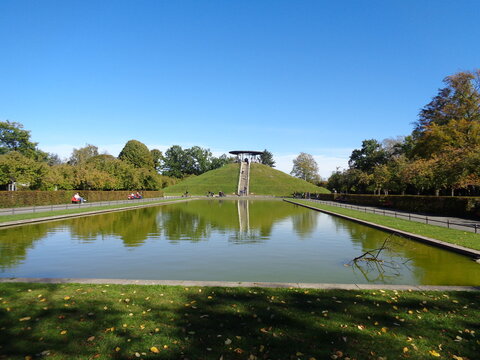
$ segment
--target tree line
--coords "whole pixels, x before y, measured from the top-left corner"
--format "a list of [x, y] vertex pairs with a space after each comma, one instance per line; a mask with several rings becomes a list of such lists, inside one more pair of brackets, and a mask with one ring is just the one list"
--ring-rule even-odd
[[350, 156], [348, 169], [335, 171], [328, 180], [328, 188], [333, 191], [355, 193], [398, 194], [473, 195], [480, 195], [480, 70], [462, 72], [446, 77], [443, 81], [445, 85], [420, 111], [411, 135], [387, 139], [381, 142], [375, 139], [364, 140], [360, 149], [355, 149]]
[[[172, 146], [163, 153], [157, 149], [150, 150], [146, 145], [137, 140], [131, 140], [127, 142], [117, 157], [105, 153], [101, 154], [97, 146], [89, 144], [83, 147], [73, 150], [71, 156], [67, 159], [63, 160], [56, 154], [44, 152], [38, 148], [38, 143], [30, 141], [30, 131], [24, 129], [22, 124], [8, 121], [0, 122], [0, 186], [4, 188], [13, 188], [37, 190], [159, 190], [189, 176], [196, 176], [235, 161], [235, 157], [230, 157], [225, 154], [218, 157], [213, 156], [210, 150], [196, 146], [184, 149], [176, 144]], [[265, 150], [261, 157], [262, 162], [270, 166], [274, 165], [272, 154]]]

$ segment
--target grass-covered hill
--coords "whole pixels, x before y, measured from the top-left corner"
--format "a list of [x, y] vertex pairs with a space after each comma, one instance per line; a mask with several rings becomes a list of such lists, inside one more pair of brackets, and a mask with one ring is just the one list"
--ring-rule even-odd
[[[250, 193], [256, 195], [264, 195], [287, 196], [295, 192], [330, 193], [327, 189], [316, 186], [301, 179], [295, 178], [280, 171], [264, 165], [255, 163], [251, 165], [250, 188]], [[207, 172], [199, 176], [187, 178], [187, 179], [164, 189], [165, 195], [180, 195], [187, 191], [192, 195], [204, 195], [209, 191], [216, 193], [223, 191], [226, 195], [235, 194], [238, 184], [239, 168], [239, 164], [228, 164], [221, 168]]]
[[209, 171], [201, 175], [190, 177], [172, 186], [167, 187], [163, 189], [165, 195], [178, 195], [183, 194], [187, 191], [193, 195], [204, 195], [209, 191], [216, 193], [222, 191], [226, 194], [234, 194], [237, 189], [239, 168], [239, 164], [228, 164], [220, 168]]
[[254, 194], [283, 196], [287, 196], [297, 192], [324, 193], [330, 193], [330, 191], [322, 187], [317, 186], [298, 178], [293, 177], [283, 172], [262, 164], [253, 163], [251, 164], [250, 187], [250, 193]]

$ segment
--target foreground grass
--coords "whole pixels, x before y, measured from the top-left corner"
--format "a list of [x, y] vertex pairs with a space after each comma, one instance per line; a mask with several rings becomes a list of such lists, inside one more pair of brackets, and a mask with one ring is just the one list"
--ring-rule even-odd
[[18, 284], [0, 284], [0, 358], [17, 359], [31, 359], [46, 356], [50, 359], [248, 359], [415, 359], [476, 359], [480, 350], [480, 292], [462, 292], [354, 291], [328, 290], [217, 288], [118, 285], [42, 284]]
[[301, 179], [293, 177], [283, 172], [261, 164], [251, 163], [250, 190], [252, 194], [272, 195], [279, 196], [290, 196], [295, 192], [326, 193], [330, 193], [330, 191], [322, 187], [317, 186]]
[[20, 214], [10, 215], [0, 215], [0, 223], [5, 222], [24, 220], [41, 218], [46, 217], [64, 215], [75, 214], [79, 214], [92, 211], [104, 210], [108, 210], [122, 208], [126, 208], [135, 206], [152, 204], [157, 203], [161, 203], [169, 201], [175, 201], [175, 199], [166, 199], [162, 200], [157, 200], [149, 202], [135, 202], [115, 205], [111, 205], [82, 207], [75, 208], [62, 210], [46, 211], [41, 212]]
[[386, 216], [376, 214], [366, 213], [357, 210], [347, 209], [335, 206], [327, 205], [305, 200], [295, 200], [295, 202], [305, 204], [320, 209], [326, 210], [340, 214], [386, 226], [411, 233], [428, 237], [473, 249], [480, 250], [480, 234], [453, 229], [432, 225]]

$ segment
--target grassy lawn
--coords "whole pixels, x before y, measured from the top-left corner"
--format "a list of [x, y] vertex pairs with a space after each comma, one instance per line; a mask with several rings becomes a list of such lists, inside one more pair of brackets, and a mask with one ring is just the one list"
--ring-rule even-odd
[[480, 250], [480, 234], [453, 229], [432, 225], [424, 224], [412, 221], [386, 216], [376, 214], [366, 213], [357, 210], [347, 209], [335, 206], [326, 205], [304, 200], [295, 200], [295, 202], [302, 203], [320, 209], [326, 210], [382, 225], [396, 229], [409, 232], [415, 234], [424, 236], [473, 249]]
[[44, 217], [64, 215], [73, 214], [79, 214], [92, 211], [105, 210], [122, 208], [142, 205], [146, 204], [159, 203], [170, 201], [175, 201], [175, 199], [166, 199], [162, 200], [157, 200], [150, 202], [135, 202], [115, 205], [111, 205], [82, 207], [70, 209], [49, 211], [30, 213], [10, 215], [0, 215], [0, 223], [5, 222], [23, 220], [40, 218]]
[[480, 292], [466, 292], [352, 291], [333, 290], [216, 288], [118, 285], [42, 284], [17, 284], [0, 284], [0, 358], [17, 359], [33, 359], [43, 357], [50, 359], [265, 359], [470, 359], [477, 359], [480, 351]]

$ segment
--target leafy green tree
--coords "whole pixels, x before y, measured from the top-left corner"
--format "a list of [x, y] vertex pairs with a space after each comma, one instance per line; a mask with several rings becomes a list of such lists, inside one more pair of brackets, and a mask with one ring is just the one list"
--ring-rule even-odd
[[42, 160], [45, 156], [47, 154], [37, 149], [37, 143], [30, 141], [30, 131], [24, 130], [22, 124], [15, 122], [6, 121], [0, 123], [0, 154], [5, 154], [12, 151], [18, 152], [31, 159]]
[[99, 170], [95, 168], [92, 164], [85, 164], [83, 165], [74, 167], [74, 185], [75, 189], [82, 190], [115, 190], [117, 187], [117, 179], [112, 175], [105, 171]]
[[218, 157], [212, 157], [211, 159], [210, 170], [213, 170], [222, 167], [227, 164], [231, 163], [235, 161], [235, 158], [231, 157], [229, 157], [225, 154], [222, 155]]
[[184, 173], [190, 175], [199, 175], [211, 169], [211, 162], [212, 154], [210, 150], [202, 148], [198, 146], [194, 146], [185, 150], [185, 152], [187, 161], [185, 165]]
[[183, 150], [181, 146], [177, 145], [173, 145], [165, 152], [162, 170], [163, 170], [163, 174], [169, 176], [177, 178], [182, 178], [184, 175], [189, 162], [187, 153]]
[[86, 146], [78, 149], [74, 148], [70, 157], [68, 161], [69, 164], [74, 166], [81, 165], [85, 163], [91, 158], [99, 155], [98, 148], [98, 147], [90, 144], [86, 144]]
[[275, 162], [273, 159], [273, 154], [266, 149], [265, 149], [260, 156], [260, 163], [271, 167], [275, 167]]
[[51, 166], [55, 165], [59, 165], [63, 163], [63, 161], [59, 156], [58, 154], [52, 153], [46, 153], [46, 157], [45, 160], [47, 163], [47, 164]]
[[0, 184], [5, 185], [16, 182], [19, 187], [23, 186], [28, 187], [37, 182], [38, 177], [45, 172], [40, 167], [40, 163], [36, 162], [35, 160], [25, 156], [19, 152], [15, 151], [12, 151], [0, 156]]
[[305, 153], [301, 152], [293, 161], [293, 167], [291, 173], [294, 176], [305, 180], [312, 183], [319, 181], [318, 166], [312, 155]]
[[349, 160], [349, 166], [351, 167], [365, 172], [372, 173], [374, 169], [377, 165], [381, 165], [387, 163], [387, 154], [378, 141], [373, 139], [362, 141], [362, 145], [361, 149], [357, 149], [353, 150]]
[[388, 195], [389, 187], [391, 180], [392, 176], [389, 169], [387, 165], [383, 164], [375, 167], [372, 176], [373, 174], [373, 180], [377, 194], [378, 192], [379, 196], [382, 189], [386, 195]]
[[127, 162], [131, 164], [137, 168], [141, 168], [154, 169], [154, 161], [151, 153], [147, 146], [139, 141], [135, 140], [129, 140], [126, 144], [120, 153], [118, 157], [121, 160]]
[[49, 171], [42, 178], [42, 183], [41, 188], [47, 190], [71, 190], [75, 189], [74, 180], [74, 167], [68, 164], [61, 164], [57, 165], [49, 166]]
[[160, 172], [162, 168], [163, 155], [161, 151], [157, 149], [152, 149], [151, 152], [150, 150], [154, 165], [154, 169], [158, 172]]

